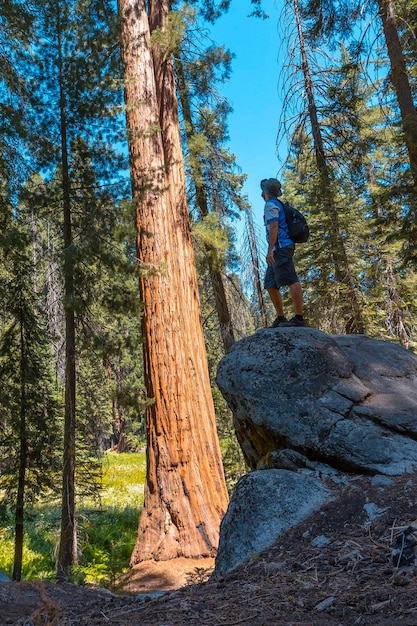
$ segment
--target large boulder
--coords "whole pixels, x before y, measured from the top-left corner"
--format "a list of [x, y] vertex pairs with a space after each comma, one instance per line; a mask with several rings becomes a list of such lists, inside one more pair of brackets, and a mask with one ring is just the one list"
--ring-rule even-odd
[[286, 470], [273, 469], [265, 471], [254, 471], [242, 477], [236, 487], [226, 514], [221, 523], [219, 546], [213, 578], [221, 576], [236, 568], [239, 564], [257, 555], [274, 543], [282, 533], [301, 522], [321, 506], [330, 496], [329, 490], [313, 477], [305, 476]]
[[316, 329], [302, 328], [264, 329], [236, 343], [219, 364], [216, 382], [232, 411], [237, 437], [250, 468], [277, 468], [296, 469], [300, 466], [310, 468], [320, 463], [338, 470], [372, 474], [395, 475], [414, 471], [417, 466], [417, 356], [401, 346], [360, 335], [330, 336]]

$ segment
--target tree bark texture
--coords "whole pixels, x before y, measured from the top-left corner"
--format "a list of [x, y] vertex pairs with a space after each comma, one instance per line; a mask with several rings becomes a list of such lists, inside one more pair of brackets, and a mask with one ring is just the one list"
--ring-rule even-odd
[[[218, 255], [216, 250], [206, 244], [207, 258], [209, 266], [210, 280], [213, 292], [215, 307], [219, 323], [220, 332], [224, 349], [226, 353], [230, 351], [235, 341], [233, 325], [228, 302], [221, 265]], [[186, 128], [187, 141], [190, 142], [195, 133], [190, 103], [188, 96], [185, 77], [182, 63], [179, 57], [176, 62], [177, 78], [182, 109]], [[193, 180], [196, 192], [196, 204], [200, 217], [203, 218], [209, 214], [208, 202], [206, 188], [204, 181], [202, 157], [198, 156], [195, 160], [192, 169]]]
[[[144, 304], [142, 322], [144, 345], [145, 380], [147, 396], [155, 401], [147, 410], [147, 473], [144, 508], [140, 519], [137, 542], [131, 558], [132, 565], [147, 559], [166, 560], [180, 556], [193, 557], [213, 555], [217, 547], [220, 522], [228, 503], [216, 427], [200, 313], [197, 279], [185, 192], [185, 186], [172, 61], [156, 51], [156, 64], [149, 45], [150, 34], [148, 16], [144, 0], [118, 0], [122, 29], [122, 54], [125, 77], [125, 98], [133, 197], [136, 205], [141, 298]], [[157, 26], [165, 13], [156, 15], [151, 6], [149, 10]]]
[[417, 111], [413, 101], [412, 93], [396, 22], [394, 5], [391, 0], [379, 0], [379, 11], [381, 18], [390, 62], [391, 72], [391, 76], [401, 114], [403, 129], [407, 148], [415, 187], [417, 187]]

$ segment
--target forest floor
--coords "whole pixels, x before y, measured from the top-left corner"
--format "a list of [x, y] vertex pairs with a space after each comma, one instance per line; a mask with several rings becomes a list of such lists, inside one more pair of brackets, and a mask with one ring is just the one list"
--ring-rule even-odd
[[[394, 567], [392, 558], [395, 545], [409, 526], [417, 526], [417, 476], [393, 477], [390, 485], [378, 485], [368, 477], [351, 476], [347, 484], [331, 485], [337, 498], [294, 529], [284, 534], [275, 545], [224, 577], [201, 582], [213, 568], [213, 560], [193, 561], [182, 559], [161, 563], [143, 563], [119, 581], [118, 593], [67, 584], [57, 585], [46, 583], [0, 583], [0, 626], [45, 626], [312, 626], [384, 626], [393, 625], [417, 626], [417, 568], [413, 565]], [[414, 557], [403, 550], [402, 559], [409, 555], [412, 563]]]

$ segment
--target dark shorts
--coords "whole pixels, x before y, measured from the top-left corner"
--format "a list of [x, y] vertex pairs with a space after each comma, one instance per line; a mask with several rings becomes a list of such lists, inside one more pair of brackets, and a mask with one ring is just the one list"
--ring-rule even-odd
[[293, 284], [299, 281], [293, 262], [294, 247], [286, 247], [274, 251], [274, 265], [267, 267], [264, 280], [264, 289], [276, 288], [278, 289], [281, 287]]

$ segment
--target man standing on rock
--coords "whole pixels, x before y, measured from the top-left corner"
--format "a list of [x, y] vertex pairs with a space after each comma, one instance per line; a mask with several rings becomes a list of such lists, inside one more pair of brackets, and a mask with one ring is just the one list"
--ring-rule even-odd
[[[303, 315], [303, 300], [302, 289], [294, 266], [293, 259], [295, 245], [289, 236], [287, 223], [283, 206], [278, 197], [282, 195], [280, 182], [274, 178], [261, 180], [262, 197], [265, 201], [264, 214], [264, 220], [268, 245], [268, 250], [266, 258], [267, 266], [264, 282], [264, 286], [270, 297], [276, 311], [277, 317], [271, 327], [298, 327], [305, 326]], [[295, 315], [289, 321], [285, 319], [280, 288], [289, 285]]]

